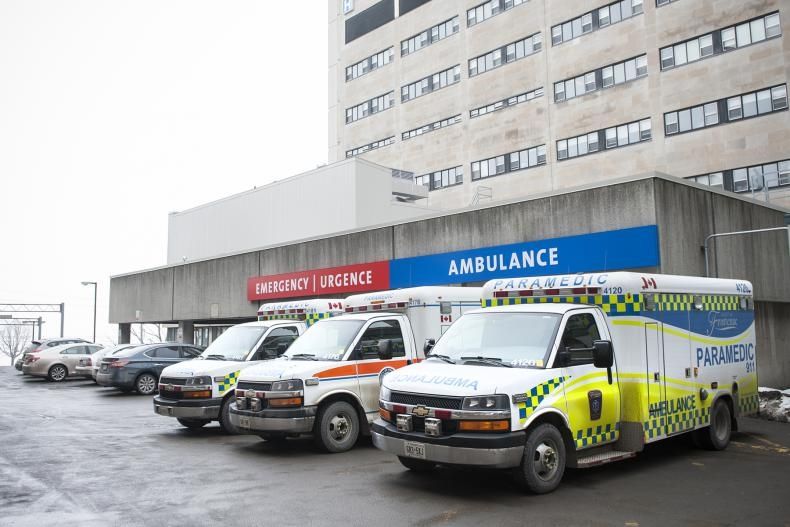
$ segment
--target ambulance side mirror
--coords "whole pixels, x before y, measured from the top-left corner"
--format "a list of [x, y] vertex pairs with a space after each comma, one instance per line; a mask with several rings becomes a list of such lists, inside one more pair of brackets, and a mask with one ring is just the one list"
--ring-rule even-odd
[[392, 351], [392, 344], [391, 340], [387, 339], [383, 339], [378, 342], [378, 353], [379, 359], [384, 360], [391, 360], [393, 356]]
[[611, 342], [609, 341], [598, 340], [593, 342], [593, 362], [595, 367], [608, 369], [612, 367], [614, 362], [613, 351]]
[[435, 339], [430, 338], [425, 340], [423, 350], [426, 356], [428, 355], [435, 345]]

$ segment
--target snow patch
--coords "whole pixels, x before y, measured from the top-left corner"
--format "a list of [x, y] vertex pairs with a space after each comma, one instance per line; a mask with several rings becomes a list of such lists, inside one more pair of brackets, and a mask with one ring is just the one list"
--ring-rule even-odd
[[790, 389], [782, 390], [765, 387], [759, 387], [760, 407], [760, 416], [769, 420], [790, 423]]

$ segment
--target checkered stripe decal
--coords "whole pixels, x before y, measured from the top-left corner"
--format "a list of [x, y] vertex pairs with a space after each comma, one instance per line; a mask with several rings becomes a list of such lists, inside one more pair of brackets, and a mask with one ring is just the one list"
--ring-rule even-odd
[[322, 319], [331, 318], [332, 314], [328, 312], [322, 312], [320, 313], [311, 313], [306, 315], [305, 320], [306, 324], [308, 327], [318, 321]]
[[261, 320], [299, 320], [299, 314], [276, 314], [274, 315], [261, 315]]
[[712, 295], [702, 295], [703, 310], [726, 311], [740, 310], [740, 297], [729, 295], [720, 296]]
[[526, 420], [535, 411], [542, 401], [563, 383], [566, 378], [561, 376], [542, 383], [534, 387], [524, 395], [528, 397], [526, 401], [518, 403], [520, 420]]
[[652, 418], [643, 423], [646, 440], [654, 439], [664, 435], [671, 434], [691, 429], [697, 426], [707, 425], [709, 421], [710, 408], [703, 408], [679, 412], [674, 414]]
[[219, 385], [219, 392], [222, 393], [229, 390], [234, 388], [237, 383], [240, 370], [236, 371], [228, 374], [223, 377], [223, 381]]
[[638, 313], [642, 308], [642, 295], [622, 294], [624, 295], [590, 295], [572, 296], [528, 297], [514, 297], [483, 299], [482, 302], [483, 307], [489, 307], [522, 304], [561, 303], [567, 303], [597, 305], [607, 314], [616, 315], [632, 315]]
[[751, 394], [739, 398], [739, 407], [741, 415], [746, 415], [756, 413], [759, 411], [759, 394]]
[[600, 425], [576, 431], [575, 443], [577, 448], [582, 448], [610, 442], [616, 440], [619, 429], [619, 423]]
[[692, 295], [684, 294], [667, 294], [663, 293], [658, 295], [657, 308], [661, 311], [689, 311], [691, 308], [693, 299]]

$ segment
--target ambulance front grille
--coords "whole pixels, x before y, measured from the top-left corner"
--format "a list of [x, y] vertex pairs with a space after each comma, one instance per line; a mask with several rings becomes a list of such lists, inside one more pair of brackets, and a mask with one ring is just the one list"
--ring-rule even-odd
[[237, 391], [246, 390], [266, 391], [270, 391], [273, 383], [267, 382], [257, 382], [241, 381], [237, 383], [236, 389]]
[[391, 402], [396, 403], [410, 405], [419, 405], [432, 408], [438, 408], [456, 410], [460, 410], [462, 407], [463, 398], [457, 397], [443, 397], [397, 392], [391, 392]]
[[186, 385], [187, 379], [185, 378], [160, 377], [159, 384], [168, 384], [182, 386]]

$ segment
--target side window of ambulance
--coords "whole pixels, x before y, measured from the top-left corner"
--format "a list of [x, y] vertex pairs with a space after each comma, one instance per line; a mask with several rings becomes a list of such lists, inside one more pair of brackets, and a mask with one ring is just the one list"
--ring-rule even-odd
[[296, 327], [288, 326], [273, 329], [267, 336], [259, 348], [253, 360], [262, 360], [276, 358], [283, 354], [299, 335]]
[[589, 313], [585, 313], [571, 316], [568, 320], [564, 330], [561, 345], [561, 349], [566, 349], [570, 354], [570, 365], [589, 364], [593, 363], [593, 358], [592, 354], [593, 342], [600, 339], [600, 335], [593, 315]]
[[358, 357], [363, 360], [370, 359], [379, 359], [379, 353], [380, 345], [388, 345], [393, 358], [405, 356], [405, 349], [403, 335], [399, 322], [397, 320], [378, 321], [370, 325], [361, 338], [357, 348], [359, 352]]

